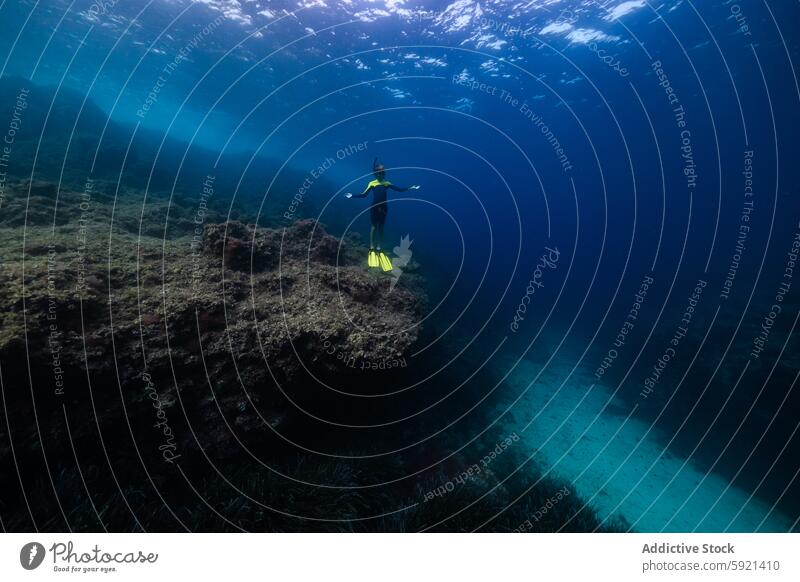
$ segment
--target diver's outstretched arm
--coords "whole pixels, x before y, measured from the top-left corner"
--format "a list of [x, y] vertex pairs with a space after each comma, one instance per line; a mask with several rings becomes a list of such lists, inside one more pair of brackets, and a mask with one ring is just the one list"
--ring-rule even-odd
[[391, 184], [389, 186], [390, 189], [401, 192], [405, 192], [411, 190], [417, 190], [421, 187], [418, 185], [413, 185], [409, 187], [405, 188], [399, 187], [395, 185]]
[[363, 198], [367, 196], [370, 192], [373, 187], [374, 186], [369, 186], [360, 194], [353, 195], [353, 194], [349, 192], [345, 194], [346, 199], [347, 198]]

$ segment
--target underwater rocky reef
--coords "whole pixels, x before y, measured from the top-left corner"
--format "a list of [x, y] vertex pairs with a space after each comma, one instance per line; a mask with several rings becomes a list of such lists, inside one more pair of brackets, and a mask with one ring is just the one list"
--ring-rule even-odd
[[[353, 426], [394, 413], [393, 405], [357, 397], [376, 391], [369, 369], [380, 369], [383, 384], [394, 371], [402, 375], [406, 356], [425, 329], [426, 283], [409, 263], [400, 281], [363, 267], [364, 245], [357, 237], [335, 238], [314, 220], [302, 219], [277, 227], [259, 227], [243, 212], [220, 209], [187, 196], [148, 194], [104, 181], [88, 181], [80, 191], [45, 181], [12, 180], [7, 183], [0, 225], [1, 357], [6, 435], [0, 442], [3, 524], [10, 531], [261, 530], [391, 531], [444, 530], [552, 531], [572, 518], [569, 529], [590, 530], [598, 525], [593, 512], [553, 478], [537, 479], [533, 462], [517, 472], [517, 452], [491, 453], [511, 437], [490, 430], [468, 450], [461, 450], [460, 435], [417, 451], [369, 458], [375, 443]], [[352, 456], [299, 454], [292, 440], [309, 447], [329, 443], [352, 451]]]

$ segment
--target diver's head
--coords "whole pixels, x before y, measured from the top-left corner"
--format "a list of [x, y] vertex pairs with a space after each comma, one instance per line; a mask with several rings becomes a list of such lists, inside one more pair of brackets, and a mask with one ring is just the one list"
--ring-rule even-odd
[[373, 173], [376, 178], [380, 180], [384, 179], [386, 174], [385, 169], [383, 165], [379, 163], [376, 157], [373, 162]]

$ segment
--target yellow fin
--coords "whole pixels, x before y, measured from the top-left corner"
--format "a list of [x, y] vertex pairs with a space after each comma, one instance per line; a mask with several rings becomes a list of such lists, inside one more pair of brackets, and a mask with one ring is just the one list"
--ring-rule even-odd
[[385, 272], [391, 271], [393, 267], [391, 261], [388, 256], [384, 252], [380, 252], [378, 256], [381, 268]]
[[380, 266], [378, 256], [374, 250], [370, 250], [368, 256], [368, 267], [372, 268], [376, 268]]

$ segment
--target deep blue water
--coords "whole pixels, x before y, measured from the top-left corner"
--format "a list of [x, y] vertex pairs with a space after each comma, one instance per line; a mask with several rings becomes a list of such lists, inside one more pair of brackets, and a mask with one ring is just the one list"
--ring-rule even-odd
[[[137, 187], [197, 193], [201, 176], [218, 174], [227, 186], [219, 192], [260, 211], [263, 224], [279, 223], [287, 200], [310, 178], [311, 186], [299, 205], [299, 215], [314, 217], [338, 235], [351, 230], [366, 238], [369, 227], [368, 202], [345, 199], [343, 193], [360, 191], [371, 178], [372, 158], [379, 157], [393, 183], [422, 189], [392, 196], [385, 245], [391, 249], [407, 234], [433, 300], [435, 326], [450, 330], [443, 341], [471, 350], [457, 364], [468, 372], [486, 364], [507, 381], [494, 394], [501, 407], [492, 420], [523, 431], [509, 416], [532, 403], [516, 399], [534, 379], [531, 365], [551, 370], [548, 382], [565, 382], [572, 391], [599, 385], [613, 406], [582, 412], [570, 404], [545, 416], [600, 414], [600, 419], [629, 417], [654, 430], [649, 437], [700, 476], [710, 475], [744, 492], [746, 501], [725, 505], [719, 521], [666, 523], [661, 515], [639, 524], [644, 529], [715, 529], [739, 507], [770, 520], [761, 529], [797, 528], [798, 404], [794, 381], [800, 368], [794, 328], [799, 311], [800, 280], [787, 274], [800, 217], [797, 130], [800, 125], [800, 91], [797, 76], [800, 6], [793, 2], [676, 1], [416, 2], [246, 2], [238, 0], [102, 2], [55, 2], [11, 1], [0, 6], [0, 50], [6, 110], [19, 85], [48, 96], [35, 107], [51, 117], [40, 138], [57, 149], [24, 172], [83, 171], [121, 177]], [[645, 381], [674, 336], [698, 281], [704, 284], [690, 323], [653, 392], [642, 397]], [[602, 378], [595, 374], [619, 334], [644, 279], [653, 279], [627, 340]], [[791, 283], [764, 352], [753, 357], [750, 350], [782, 282]], [[636, 522], [656, 495], [620, 510], [614, 492], [594, 501]], [[595, 471], [579, 456], [564, 470], [545, 451], [543, 464], [572, 479], [579, 470]], [[637, 464], [611, 478], [627, 480], [662, 460], [634, 454]], [[635, 451], [636, 441], [611, 441], [594, 463], [601, 465], [610, 449]], [[722, 497], [698, 485], [700, 515]], [[740, 259], [730, 277], [737, 240], [744, 240]], [[552, 425], [530, 438], [531, 454]], [[69, 134], [102, 136], [86, 143], [70, 140]], [[598, 483], [591, 480], [580, 492], [590, 498]], [[445, 405], [436, 410], [443, 423], [452, 420]], [[484, 427], [464, 427], [469, 436]]]

